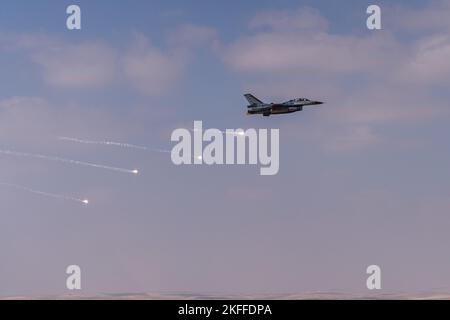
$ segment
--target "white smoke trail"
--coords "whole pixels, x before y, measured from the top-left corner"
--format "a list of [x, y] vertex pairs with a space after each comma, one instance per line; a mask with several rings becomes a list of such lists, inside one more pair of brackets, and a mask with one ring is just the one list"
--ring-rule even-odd
[[89, 205], [89, 200], [85, 199], [80, 199], [73, 197], [57, 194], [50, 193], [32, 189], [27, 187], [15, 184], [0, 182], [0, 186], [10, 187], [15, 189], [20, 190], [42, 196], [70, 201], [81, 203], [85, 205]]
[[100, 145], [113, 146], [124, 148], [139, 149], [137, 150], [151, 151], [163, 153], [169, 153], [172, 151], [160, 149], [155, 148], [151, 148], [143, 146], [126, 143], [117, 142], [111, 141], [105, 141], [85, 140], [76, 138], [66, 137], [58, 137], [59, 140], [72, 142], [84, 144]]
[[70, 164], [90, 167], [97, 168], [114, 171], [118, 172], [134, 174], [136, 175], [140, 172], [134, 168], [134, 170], [115, 167], [98, 164], [87, 162], [69, 159], [52, 156], [37, 154], [19, 152], [8, 150], [4, 150], [0, 149], [0, 154], [10, 155], [13, 156], [33, 158], [46, 160], [65, 163]]
[[122, 147], [123, 148], [131, 148], [143, 150], [148, 150], [148, 148], [147, 147], [124, 143], [109, 141], [101, 141], [85, 140], [76, 138], [64, 137], [58, 137], [59, 140], [73, 142], [84, 144], [105, 145]]
[[[243, 131], [236, 131], [230, 132], [219, 130], [222, 134], [228, 135], [239, 136], [245, 136], [245, 132]], [[196, 129], [192, 129], [189, 131], [193, 132], [197, 132], [201, 130]]]

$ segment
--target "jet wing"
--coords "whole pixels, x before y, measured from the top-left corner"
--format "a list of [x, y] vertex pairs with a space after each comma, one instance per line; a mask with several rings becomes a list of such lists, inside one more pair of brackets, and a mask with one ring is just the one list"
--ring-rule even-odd
[[269, 112], [271, 111], [273, 106], [269, 105], [264, 105], [266, 106], [257, 107], [256, 110], [260, 112]]
[[280, 111], [285, 110], [288, 106], [281, 104], [275, 104], [268, 108], [270, 111], [270, 109], [274, 111]]

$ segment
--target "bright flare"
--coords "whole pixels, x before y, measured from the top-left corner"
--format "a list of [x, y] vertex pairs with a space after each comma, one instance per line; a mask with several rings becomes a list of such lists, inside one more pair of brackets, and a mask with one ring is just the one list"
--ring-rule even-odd
[[0, 185], [3, 186], [7, 187], [12, 188], [41, 196], [53, 198], [76, 202], [86, 204], [86, 205], [90, 202], [87, 200], [79, 199], [77, 198], [63, 195], [50, 193], [42, 191], [37, 190], [23, 186], [15, 184], [0, 182]]

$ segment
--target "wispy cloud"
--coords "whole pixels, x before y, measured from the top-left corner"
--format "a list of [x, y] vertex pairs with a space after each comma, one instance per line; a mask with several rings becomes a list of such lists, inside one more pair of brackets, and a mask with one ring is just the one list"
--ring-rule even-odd
[[185, 57], [177, 52], [164, 52], [152, 45], [146, 37], [142, 35], [138, 35], [133, 47], [126, 53], [123, 62], [123, 67], [125, 75], [131, 85], [145, 95], [159, 95], [167, 92], [179, 80], [183, 73], [186, 62]]
[[[446, 102], [431, 93], [433, 86], [448, 82], [450, 73], [450, 38], [439, 31], [429, 34], [423, 34], [409, 41], [398, 38], [396, 32], [385, 30], [361, 34], [336, 34], [330, 31], [329, 22], [316, 11], [308, 7], [291, 11], [267, 11], [256, 13], [249, 25], [249, 30], [236, 40], [224, 46], [222, 58], [230, 68], [245, 78], [248, 87], [257, 89], [256, 95], [262, 92], [276, 98], [288, 95], [303, 95], [325, 100], [327, 104], [320, 108], [314, 120], [317, 126], [324, 128], [320, 135], [308, 134], [311, 139], [326, 148], [341, 151], [376, 145], [384, 140], [378, 127], [382, 125], [409, 125], [431, 121], [450, 114]], [[438, 14], [440, 9], [450, 8], [449, 1], [434, 2], [427, 10], [431, 16]], [[402, 12], [397, 10], [398, 20], [413, 15], [412, 8]], [[317, 97], [318, 93], [326, 96]]]
[[416, 34], [432, 34], [438, 32], [448, 32], [450, 29], [450, 20], [448, 19], [450, 12], [450, 0], [432, 0], [434, 1], [424, 2], [421, 7], [398, 5], [390, 5], [388, 10], [385, 11], [390, 26], [404, 32]]
[[191, 24], [179, 26], [168, 32], [165, 42], [167, 46], [163, 47], [153, 44], [150, 39], [143, 34], [136, 34], [128, 40], [132, 44], [125, 48], [118, 47], [104, 41], [88, 42], [69, 42], [60, 38], [39, 34], [17, 35], [12, 34], [0, 36], [0, 50], [22, 51], [38, 68], [43, 81], [50, 87], [66, 89], [96, 89], [109, 86], [114, 84], [128, 86], [147, 96], [164, 95], [174, 88], [185, 72], [186, 67], [192, 60], [192, 50], [207, 43], [211, 43], [216, 35], [215, 29]]
[[[359, 36], [351, 35], [334, 35], [327, 30], [328, 22], [319, 13], [308, 8], [303, 8], [293, 12], [283, 11], [257, 13], [249, 25], [253, 28], [257, 26], [265, 26], [269, 29], [260, 29], [255, 33], [243, 36], [225, 48], [224, 59], [226, 63], [239, 72], [283, 73], [306, 72], [338, 73], [343, 75], [357, 72], [366, 73], [368, 70], [379, 73], [391, 68], [394, 63], [393, 58], [399, 58], [401, 49], [389, 33], [374, 33], [370, 35]], [[302, 15], [307, 17], [302, 21]]]
[[450, 36], [447, 34], [442, 34], [438, 34], [429, 36], [417, 42], [412, 48], [413, 54], [404, 63], [400, 65], [398, 72], [395, 78], [398, 82], [425, 85], [444, 85], [450, 81]]
[[58, 43], [51, 47], [38, 48], [37, 51], [32, 53], [32, 59], [41, 67], [43, 78], [46, 83], [54, 87], [69, 88], [86, 88], [93, 89], [104, 86], [112, 82], [116, 77], [116, 68], [117, 58], [114, 49], [106, 45], [95, 43], [84, 43], [76, 44]]
[[268, 27], [274, 30], [279, 30], [303, 32], [312, 32], [316, 33], [322, 31], [326, 31], [328, 28], [328, 21], [322, 16], [318, 10], [307, 7], [291, 11], [286, 10], [272, 11], [265, 11], [257, 13], [250, 21], [250, 27], [255, 29], [258, 28]]

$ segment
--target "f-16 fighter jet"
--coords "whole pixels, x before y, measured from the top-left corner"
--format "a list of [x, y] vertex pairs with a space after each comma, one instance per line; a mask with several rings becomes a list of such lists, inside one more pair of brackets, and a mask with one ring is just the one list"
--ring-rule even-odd
[[255, 97], [251, 94], [245, 94], [245, 99], [246, 98], [250, 105], [247, 106], [248, 110], [247, 115], [261, 114], [264, 116], [268, 116], [278, 114], [282, 114], [291, 113], [299, 111], [302, 111], [305, 106], [311, 106], [323, 104], [323, 102], [318, 101], [314, 101], [304, 98], [299, 98], [291, 100], [281, 103], [265, 103], [261, 101]]

